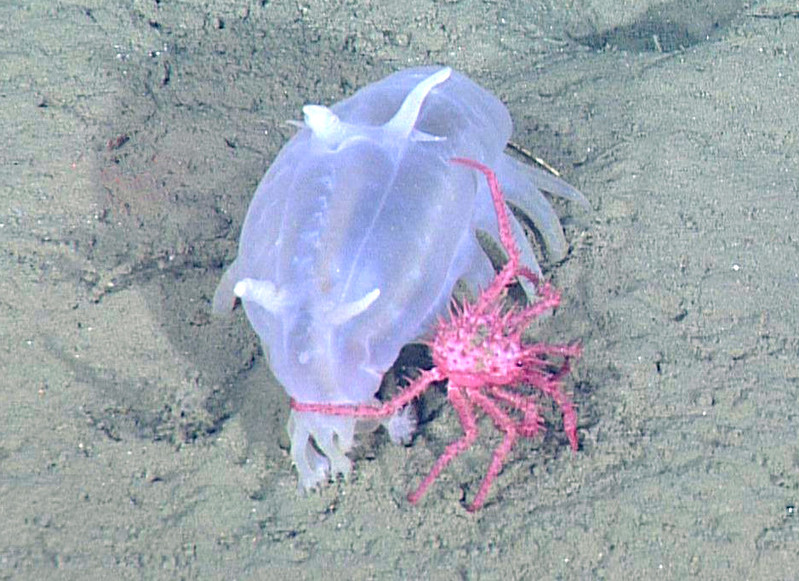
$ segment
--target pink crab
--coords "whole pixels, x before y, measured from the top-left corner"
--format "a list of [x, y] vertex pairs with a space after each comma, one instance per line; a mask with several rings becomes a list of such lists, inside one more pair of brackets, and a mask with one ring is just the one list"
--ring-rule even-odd
[[[577, 452], [576, 414], [570, 397], [563, 391], [562, 380], [569, 372], [571, 359], [579, 356], [581, 349], [578, 343], [564, 344], [529, 343], [523, 339], [523, 334], [534, 319], [559, 305], [561, 295], [548, 283], [541, 283], [534, 273], [520, 264], [520, 253], [512, 234], [503, 194], [493, 171], [478, 161], [453, 157], [452, 162], [473, 168], [483, 173], [488, 182], [499, 225], [500, 240], [508, 256], [508, 261], [474, 303], [451, 306], [448, 319], [440, 319], [428, 344], [432, 352], [433, 368], [423, 372], [394, 398], [380, 405], [331, 404], [290, 402], [293, 410], [362, 418], [387, 418], [400, 411], [436, 382], [448, 381], [447, 396], [458, 415], [464, 435], [447, 446], [428, 474], [407, 499], [415, 504], [448, 464], [475, 442], [479, 432], [476, 411], [480, 410], [491, 418], [497, 429], [504, 433], [504, 439], [494, 452], [490, 465], [473, 501], [467, 508], [472, 513], [483, 506], [491, 485], [500, 472], [508, 455], [520, 436], [530, 438], [537, 434], [543, 421], [538, 411], [536, 392], [542, 392], [553, 399], [562, 412], [564, 428], [573, 451]], [[525, 307], [504, 305], [508, 287], [523, 277], [536, 286], [537, 296], [534, 303]]]

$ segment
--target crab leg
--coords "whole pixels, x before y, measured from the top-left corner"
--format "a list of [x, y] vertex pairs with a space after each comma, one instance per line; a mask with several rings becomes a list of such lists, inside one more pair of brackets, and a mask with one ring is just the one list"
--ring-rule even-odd
[[466, 509], [470, 512], [475, 512], [481, 508], [490, 489], [491, 484], [501, 471], [506, 458], [518, 439], [517, 427], [514, 421], [487, 396], [481, 392], [474, 390], [469, 395], [471, 400], [479, 406], [494, 422], [497, 428], [505, 433], [505, 438], [493, 453], [492, 459], [486, 474], [473, 501]]
[[410, 503], [415, 504], [425, 493], [427, 489], [454, 458], [467, 449], [474, 443], [479, 433], [475, 416], [472, 405], [465, 394], [463, 389], [451, 384], [448, 388], [448, 399], [457, 412], [465, 435], [447, 446], [428, 474], [414, 491], [407, 496]]
[[362, 418], [373, 418], [377, 419], [389, 417], [404, 407], [423, 393], [431, 383], [442, 380], [446, 377], [436, 368], [423, 372], [415, 381], [390, 400], [380, 405], [335, 403], [317, 403], [301, 402], [291, 399], [290, 404], [291, 409], [301, 412], [319, 413], [329, 415]]

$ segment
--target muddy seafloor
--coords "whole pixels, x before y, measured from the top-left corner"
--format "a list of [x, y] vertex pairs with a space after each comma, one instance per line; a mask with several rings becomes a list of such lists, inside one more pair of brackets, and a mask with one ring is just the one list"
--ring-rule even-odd
[[[395, 4], [370, 2], [59, 2], [31, 1], [0, 6], [0, 124], [4, 138], [0, 152], [0, 579], [247, 579], [531, 579], [790, 579], [795, 575], [799, 538], [798, 412], [799, 168], [799, 20], [786, 4], [619, 2], [530, 3], [414, 0]], [[518, 445], [480, 513], [468, 514], [461, 501], [473, 497], [499, 437], [486, 420], [479, 445], [452, 464], [417, 507], [404, 498], [460, 429], [440, 390], [425, 396], [426, 417], [411, 447], [393, 447], [382, 433], [366, 436], [357, 450], [354, 477], [308, 497], [298, 496], [284, 428], [289, 408], [240, 309], [229, 320], [210, 317], [210, 299], [224, 266], [231, 262], [250, 196], [307, 102], [330, 104], [396, 69], [432, 62], [454, 66], [502, 98], [515, 120], [514, 139], [554, 165], [590, 199], [591, 212], [559, 204], [571, 247], [568, 259], [545, 270], [564, 293], [564, 306], [541, 327], [548, 340], [580, 339], [586, 348], [570, 382], [579, 410], [580, 452], [570, 455], [555, 414], [545, 437]]]

